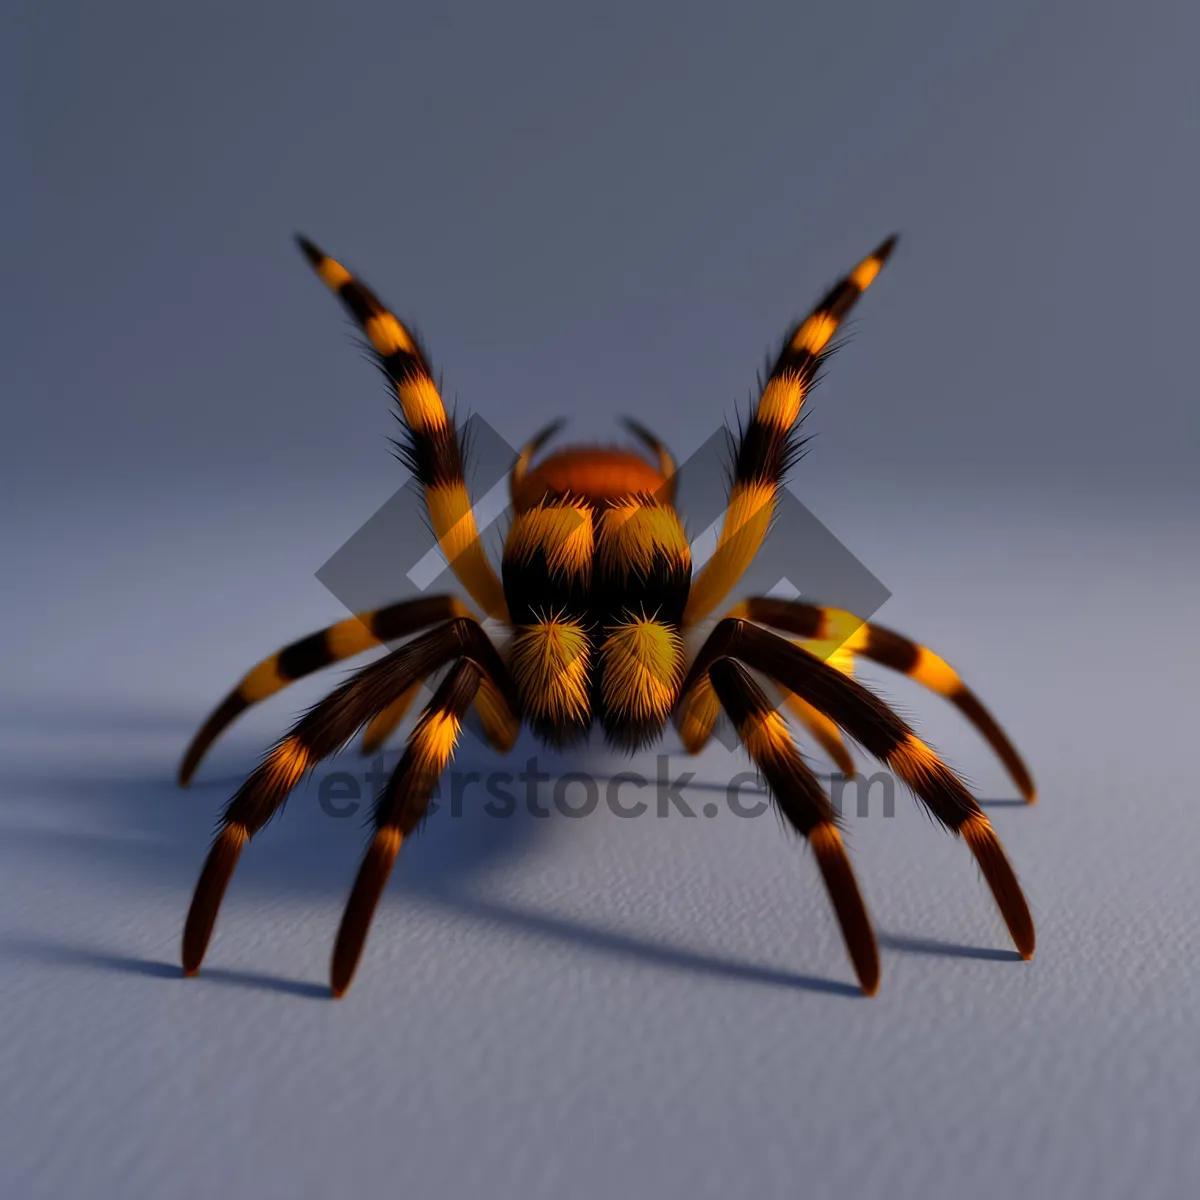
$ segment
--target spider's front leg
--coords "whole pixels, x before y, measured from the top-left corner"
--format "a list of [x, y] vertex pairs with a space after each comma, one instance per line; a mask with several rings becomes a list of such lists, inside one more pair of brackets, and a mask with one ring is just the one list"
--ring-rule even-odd
[[484, 675], [478, 663], [463, 657], [443, 681], [412, 732], [402, 758], [376, 802], [374, 812], [375, 833], [360, 868], [339, 928], [331, 964], [331, 992], [336, 999], [345, 993], [357, 967], [377, 904], [404, 839], [411, 835], [424, 818], [434, 786], [453, 755], [460, 732], [462, 719], [474, 700]]
[[[712, 736], [720, 711], [720, 704], [708, 676], [701, 676], [687, 694], [682, 695], [672, 716], [685, 751], [689, 754], [700, 754]], [[786, 689], [781, 689], [783, 705], [794, 719], [805, 728], [846, 778], [854, 778], [857, 769], [836, 725], [811, 705]], [[851, 661], [838, 669], [852, 670]]]
[[741, 619], [728, 618], [718, 623], [694, 662], [683, 688], [684, 696], [720, 658], [733, 658], [795, 693], [834, 722], [900, 777], [938, 822], [966, 841], [992, 892], [1015, 945], [1023, 958], [1033, 958], [1036, 934], [1027, 901], [990, 822], [960, 778], [914, 732], [911, 727], [867, 688], [779, 635]]
[[198, 971], [207, 949], [223, 896], [244, 846], [279, 809], [301, 777], [321, 760], [337, 752], [368, 721], [386, 708], [398, 695], [443, 666], [469, 653], [491, 679], [497, 703], [506, 707], [508, 724], [514, 724], [520, 708], [505, 667], [477, 621], [460, 617], [446, 623], [365, 667], [303, 716], [252, 773], [227, 806], [221, 818], [221, 827], [202, 868], [185, 925], [182, 949], [183, 969], [189, 975]]
[[717, 699], [734, 723], [744, 747], [768, 783], [772, 797], [785, 819], [813, 848], [844, 937], [847, 949], [863, 992], [871, 996], [878, 988], [880, 974], [877, 941], [836, 823], [836, 815], [817, 778], [802, 761], [783, 721], [748, 672], [732, 658], [721, 658], [711, 664], [708, 674]]
[[[484, 736], [492, 748], [501, 754], [507, 754], [515, 743], [520, 731], [519, 720], [504, 698], [502, 691], [486, 673], [482, 678], [474, 702]], [[374, 753], [382, 747], [407, 714], [425, 681], [422, 680], [408, 688], [385, 709], [369, 722], [363, 733], [361, 748], [363, 755]]]

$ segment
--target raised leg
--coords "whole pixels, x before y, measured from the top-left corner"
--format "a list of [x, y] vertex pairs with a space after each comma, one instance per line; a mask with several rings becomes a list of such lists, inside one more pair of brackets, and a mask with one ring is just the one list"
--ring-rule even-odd
[[502, 620], [508, 617], [500, 579], [488, 560], [480, 540], [464, 478], [461, 442], [452, 417], [447, 413], [424, 352], [414, 335], [381, 302], [375, 294], [306, 238], [298, 237], [299, 246], [324, 284], [337, 295], [369, 341], [397, 399], [409, 438], [397, 447], [422, 486], [433, 529], [448, 563], [473, 600], [490, 616]]
[[750, 420], [737, 439], [730, 499], [715, 552], [693, 581], [684, 623], [690, 627], [712, 613], [740, 578], [757, 553], [768, 530], [774, 510], [776, 493], [799, 448], [794, 431], [803, 405], [834, 333], [889, 257], [896, 239], [892, 236], [828, 292], [804, 321], [790, 331], [762, 389]]

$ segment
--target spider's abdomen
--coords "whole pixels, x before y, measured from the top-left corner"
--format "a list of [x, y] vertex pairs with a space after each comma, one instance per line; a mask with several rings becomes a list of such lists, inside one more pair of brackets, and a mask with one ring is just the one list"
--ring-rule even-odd
[[676, 511], [647, 493], [618, 495], [599, 503], [593, 494], [583, 498], [573, 495], [543, 495], [535, 505], [518, 510], [506, 542], [502, 572], [505, 594], [514, 630], [509, 662], [530, 728], [550, 744], [564, 745], [585, 737], [596, 714], [610, 742], [630, 750], [657, 739], [678, 697], [685, 666], [680, 628], [691, 582], [690, 548]]

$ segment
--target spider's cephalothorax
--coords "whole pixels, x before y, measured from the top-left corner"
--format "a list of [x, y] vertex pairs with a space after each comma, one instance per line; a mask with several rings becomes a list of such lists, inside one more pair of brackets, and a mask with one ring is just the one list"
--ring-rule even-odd
[[182, 940], [185, 973], [200, 969], [222, 897], [244, 845], [278, 811], [301, 776], [364, 728], [363, 749], [374, 750], [396, 729], [425, 680], [444, 672], [374, 810], [374, 832], [335, 940], [331, 987], [340, 996], [353, 977], [377, 902], [403, 840], [418, 827], [472, 705], [492, 745], [510, 750], [523, 723], [551, 746], [582, 740], [596, 721], [611, 744], [630, 750], [656, 741], [672, 714], [687, 752], [703, 748], [723, 711], [767, 783], [780, 814], [813, 848], [863, 991], [875, 992], [879, 977], [877, 942], [825, 791], [796, 749], [788, 726], [758, 681], [774, 685], [787, 712], [850, 775], [855, 768], [840, 735], [847, 733], [900, 777], [938, 822], [968, 842], [1023, 958], [1033, 956], [1034, 930], [1027, 904], [991, 825], [963, 783], [895, 712], [853, 678], [853, 660], [860, 655], [901, 672], [954, 703], [992, 745], [1028, 802], [1036, 796], [1028, 770], [993, 718], [947, 663], [927, 648], [840, 610], [759, 596], [730, 606], [689, 661], [682, 635], [716, 612], [762, 545], [789, 462], [799, 413], [836, 329], [886, 261], [895, 242], [890, 238], [826, 293], [810, 314], [789, 331], [736, 444], [729, 501], [713, 557], [693, 576], [689, 543], [673, 504], [674, 463], [664, 446], [638, 423], [626, 422], [655, 461], [626, 449], [579, 447], [533, 461], [556, 427], [535, 436], [518, 457], [510, 478], [514, 513], [498, 575], [483, 550], [465, 484], [461, 440], [417, 339], [361, 282], [305, 239], [299, 241], [307, 259], [361, 327], [390, 382], [407, 435], [401, 449], [423, 491], [432, 527], [454, 572], [479, 611], [508, 628], [502, 645], [495, 645], [468, 604], [449, 594], [425, 597], [356, 615], [288, 646], [252, 669], [209, 717], [185, 754], [179, 778], [186, 786], [209, 745], [244, 709], [309, 673], [382, 644], [408, 640], [360, 670], [298, 720], [255, 769], [227, 806], [195, 892]]

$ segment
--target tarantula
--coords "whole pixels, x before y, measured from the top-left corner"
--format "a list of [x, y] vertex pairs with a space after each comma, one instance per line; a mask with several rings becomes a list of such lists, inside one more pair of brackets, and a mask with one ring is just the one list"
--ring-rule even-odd
[[852, 659], [859, 654], [904, 674], [955, 704], [996, 750], [1027, 802], [1036, 797], [1028, 770], [998, 725], [950, 666], [930, 649], [840, 610], [764, 597], [745, 599], [725, 611], [689, 662], [683, 636], [716, 611], [756, 554], [768, 530], [778, 489], [795, 454], [797, 418], [836, 330], [886, 262], [896, 241], [890, 237], [825, 294], [808, 316], [789, 331], [735, 445], [730, 495], [715, 553], [694, 577], [688, 540], [673, 504], [674, 461], [659, 440], [635, 422], [629, 424], [654, 461], [630, 450], [584, 445], [533, 461], [557, 426], [541, 431], [521, 452], [511, 472], [512, 516], [499, 576], [484, 553], [465, 483], [461, 438], [435, 384], [427, 355], [412, 332], [345, 268], [302, 237], [297, 242], [317, 274], [356, 320], [389, 382], [406, 433], [399, 449], [420, 486], [440, 548], [478, 611], [507, 628], [507, 644], [498, 650], [471, 608], [453, 595], [427, 596], [356, 615], [284, 648], [252, 669], [209, 717], [185, 753], [179, 781], [186, 786], [209, 745], [244, 709], [313, 671], [382, 644], [409, 639], [363, 668], [303, 715], [258, 765], [225, 808], [187, 915], [182, 947], [183, 971], [193, 975], [201, 966], [222, 898], [243, 847], [279, 809], [302, 776], [366, 726], [365, 748], [381, 745], [427, 679], [448, 667], [374, 808], [374, 832], [344, 912], [331, 960], [331, 989], [339, 997], [351, 983], [377, 903], [403, 841], [419, 826], [436, 782], [453, 755], [463, 719], [472, 705], [491, 744], [509, 750], [523, 723], [553, 748], [583, 740], [597, 719], [611, 745], [630, 751], [658, 740], [672, 714], [686, 750], [699, 752], [723, 710], [785, 819], [812, 846], [863, 993], [874, 994], [879, 982], [878, 945], [828, 798], [753, 672], [778, 685], [788, 711], [812, 733], [849, 775], [855, 770], [838, 733], [842, 730], [899, 776], [941, 824], [967, 840], [1023, 959], [1034, 953], [1035, 933], [1027, 902], [988, 819], [963, 783], [890, 707], [852, 677]]

